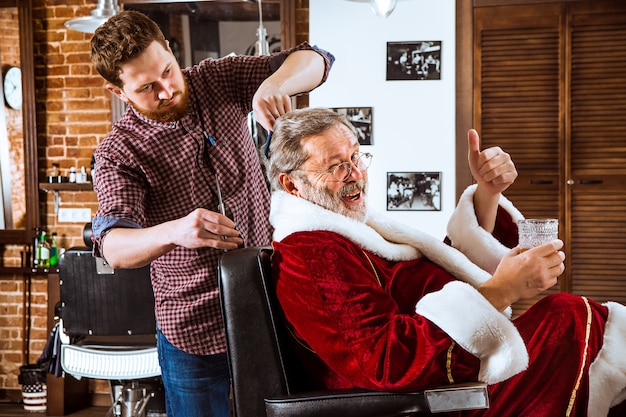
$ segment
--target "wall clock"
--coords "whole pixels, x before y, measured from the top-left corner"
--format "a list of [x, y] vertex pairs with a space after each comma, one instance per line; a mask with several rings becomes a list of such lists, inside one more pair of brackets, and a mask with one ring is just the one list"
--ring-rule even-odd
[[13, 66], [8, 68], [4, 75], [3, 86], [5, 100], [8, 106], [17, 110], [21, 109], [22, 105], [22, 83], [21, 68]]

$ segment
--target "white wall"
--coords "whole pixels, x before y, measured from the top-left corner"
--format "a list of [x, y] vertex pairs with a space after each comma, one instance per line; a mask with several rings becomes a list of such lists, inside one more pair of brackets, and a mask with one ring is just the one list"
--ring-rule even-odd
[[[310, 42], [335, 54], [336, 60], [327, 83], [310, 94], [310, 105], [329, 107], [373, 107], [373, 145], [361, 147], [375, 155], [369, 171], [369, 204], [376, 209], [443, 239], [447, 222], [455, 205], [455, 0], [399, 0], [395, 11], [386, 19], [378, 17], [372, 12], [368, 3], [343, 0], [310, 0]], [[387, 211], [387, 172], [422, 172], [433, 171], [442, 172], [442, 211]], [[411, 42], [416, 41], [442, 41], [441, 80], [386, 81], [387, 42]]]

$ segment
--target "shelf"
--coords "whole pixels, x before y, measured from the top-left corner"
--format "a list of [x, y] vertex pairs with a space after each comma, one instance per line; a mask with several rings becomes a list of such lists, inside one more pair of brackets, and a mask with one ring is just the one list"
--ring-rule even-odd
[[60, 203], [59, 191], [93, 191], [93, 186], [92, 182], [78, 183], [71, 183], [67, 182], [63, 183], [57, 183], [39, 182], [39, 190], [47, 192], [54, 192], [54, 212], [55, 216], [58, 212]]
[[41, 182], [39, 185], [39, 189], [46, 192], [55, 191], [93, 191], [93, 185], [91, 182], [81, 183], [54, 183]]
[[22, 267], [0, 267], [0, 275], [13, 274], [19, 274], [42, 275], [46, 275], [52, 273], [59, 273], [59, 267], [42, 268]]

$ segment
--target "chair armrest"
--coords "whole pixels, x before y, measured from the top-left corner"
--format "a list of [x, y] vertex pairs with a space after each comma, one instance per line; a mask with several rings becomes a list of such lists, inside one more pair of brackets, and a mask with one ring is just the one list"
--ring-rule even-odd
[[275, 398], [265, 399], [265, 404], [267, 417], [317, 417], [340, 416], [378, 417], [382, 415], [390, 416], [411, 414], [410, 413], [429, 410], [425, 397], [423, 392], [407, 393], [397, 393], [349, 390], [351, 391], [334, 391], [312, 392]]
[[473, 383], [456, 384], [439, 388], [425, 390], [424, 394], [428, 403], [431, 412], [445, 412], [466, 410], [483, 409], [489, 408], [489, 397], [486, 383], [478, 382], [471, 382]]
[[312, 392], [274, 398], [265, 399], [266, 413], [268, 417], [326, 417], [330, 415], [357, 416], [362, 417], [399, 416], [419, 412], [440, 412], [489, 408], [487, 385], [483, 383], [471, 383], [454, 385], [417, 392], [397, 393], [355, 390]]

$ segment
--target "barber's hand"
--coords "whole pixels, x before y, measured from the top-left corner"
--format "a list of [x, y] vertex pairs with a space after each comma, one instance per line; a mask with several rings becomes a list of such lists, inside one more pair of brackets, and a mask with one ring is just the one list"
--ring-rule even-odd
[[565, 268], [564, 264], [565, 254], [560, 250], [563, 246], [563, 242], [557, 239], [523, 252], [517, 247], [511, 250], [501, 261], [492, 278], [479, 287], [479, 291], [500, 311], [518, 300], [531, 298], [556, 285], [558, 276], [563, 273]]
[[235, 228], [235, 223], [230, 219], [220, 213], [210, 211], [202, 208], [198, 208], [186, 216], [174, 222], [174, 227], [172, 228], [174, 235], [172, 240], [176, 245], [190, 248], [211, 247], [224, 250], [230, 250], [238, 248], [244, 241], [239, 237], [239, 233]]
[[480, 139], [478, 133], [473, 129], [468, 130], [468, 146], [469, 152], [468, 157], [470, 170], [479, 187], [493, 195], [501, 193], [507, 189], [514, 182], [518, 175], [513, 162], [509, 154], [505, 152], [499, 147], [493, 147], [480, 151]]
[[255, 120], [267, 131], [272, 131], [275, 120], [292, 109], [291, 102], [291, 98], [286, 94], [282, 92], [270, 82], [263, 82], [253, 97], [253, 108]]

